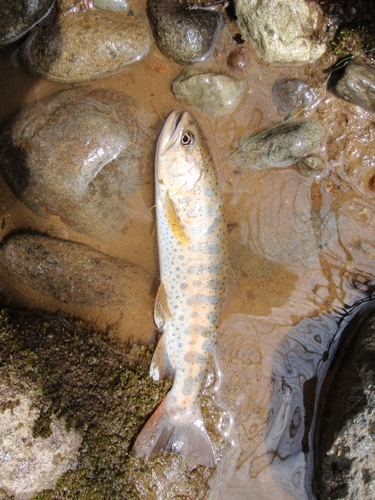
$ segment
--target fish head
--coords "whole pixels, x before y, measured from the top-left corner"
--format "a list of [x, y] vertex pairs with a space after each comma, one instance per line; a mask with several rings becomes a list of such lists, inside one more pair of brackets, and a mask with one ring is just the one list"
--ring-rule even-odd
[[196, 121], [190, 112], [186, 111], [181, 114], [178, 110], [173, 110], [165, 121], [158, 140], [156, 155], [156, 181], [171, 193], [182, 193], [191, 191], [204, 174], [205, 167], [210, 161], [210, 152], [205, 138]]

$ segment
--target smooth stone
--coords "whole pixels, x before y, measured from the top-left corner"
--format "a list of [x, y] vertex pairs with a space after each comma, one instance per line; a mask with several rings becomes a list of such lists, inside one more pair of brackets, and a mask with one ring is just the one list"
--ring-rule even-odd
[[316, 433], [315, 484], [315, 491], [320, 499], [327, 500], [336, 498], [355, 499], [374, 499], [375, 489], [375, 417], [374, 413], [375, 403], [375, 371], [375, 329], [374, 300], [372, 305], [367, 313], [358, 315], [349, 323], [340, 342], [338, 349], [323, 386], [319, 407], [320, 411]]
[[185, 104], [196, 106], [206, 113], [219, 117], [229, 114], [237, 108], [245, 96], [248, 87], [246, 80], [238, 80], [226, 75], [212, 72], [204, 72], [193, 69], [184, 69], [173, 82], [172, 87], [173, 92], [176, 98]]
[[152, 286], [152, 278], [148, 272], [137, 266], [127, 263], [120, 259], [112, 258], [83, 244], [41, 235], [21, 234], [9, 238], [0, 248], [0, 264], [10, 275], [15, 276], [20, 283], [46, 296], [56, 299], [65, 304], [72, 303], [88, 305], [107, 306], [113, 303], [124, 304], [124, 314], [134, 314], [134, 309], [139, 309], [138, 304], [144, 303], [144, 298], [149, 297]]
[[285, 123], [267, 130], [253, 137], [249, 137], [244, 140], [237, 153], [233, 157], [234, 162], [238, 156], [240, 162], [239, 166], [245, 168], [252, 170], [260, 170], [268, 168], [278, 168], [287, 166], [293, 164], [301, 157], [305, 155], [317, 147], [323, 140], [325, 133], [324, 127], [318, 122], [314, 120], [303, 120], [301, 121]]
[[86, 12], [69, 13], [57, 16], [51, 16], [43, 23], [39, 25], [27, 39], [21, 50], [21, 59], [33, 75], [54, 81], [68, 83], [81, 82], [105, 77], [119, 72], [126, 66], [140, 60], [147, 55], [151, 47], [151, 38], [149, 29], [145, 20], [131, 16], [126, 13], [97, 10], [91, 10]]
[[275, 81], [272, 90], [272, 98], [275, 105], [280, 112], [289, 112], [299, 107], [305, 108], [312, 104], [312, 103], [317, 96], [316, 92], [305, 82], [296, 78], [289, 79], [280, 79]]
[[306, 177], [311, 177], [319, 180], [325, 168], [325, 163], [323, 159], [320, 155], [309, 155], [298, 160], [295, 165], [295, 169], [300, 173]]
[[0, 19], [0, 48], [4, 47], [20, 38], [38, 23], [46, 17], [52, 9], [54, 2], [53, 0], [0, 0], [0, 10], [1, 14]]
[[330, 88], [337, 96], [343, 99], [361, 107], [371, 112], [375, 112], [375, 67], [363, 63], [355, 62], [351, 62], [345, 67], [342, 75], [338, 80], [333, 82]]
[[[67, 11], [76, 12], [83, 10], [87, 11], [94, 8], [116, 12], [125, 12], [129, 10], [129, 6], [126, 0], [65, 0], [57, 0], [57, 9], [61, 12]], [[84, 5], [85, 1], [88, 5]]]
[[315, 3], [302, 0], [235, 0], [235, 11], [237, 18], [236, 22], [243, 38], [248, 41], [258, 57], [266, 62], [306, 62], [318, 59], [324, 53], [326, 48], [325, 44], [319, 44], [314, 38], [317, 28], [320, 11]]
[[128, 2], [125, 0], [94, 0], [93, 3], [94, 7], [104, 10], [107, 10], [115, 12], [123, 12], [128, 11], [129, 7]]
[[246, 69], [249, 63], [250, 58], [249, 51], [248, 47], [240, 46], [230, 52], [227, 59], [227, 65], [233, 70], [238, 71]]
[[129, 220], [129, 197], [139, 189], [143, 176], [143, 165], [152, 159], [153, 143], [148, 134], [137, 122], [135, 104], [124, 94], [108, 89], [91, 90], [89, 86], [61, 91], [23, 109], [7, 126], [0, 136], [0, 171], [13, 192], [32, 211], [40, 216], [58, 215], [69, 227], [93, 237], [106, 241], [114, 239], [121, 235]]
[[166, 56], [181, 65], [190, 65], [207, 59], [213, 51], [217, 39], [225, 23], [223, 15], [218, 11], [199, 9], [189, 10], [187, 6], [182, 4], [179, 0], [148, 0], [147, 5], [147, 13], [153, 28], [155, 40], [158, 47]]

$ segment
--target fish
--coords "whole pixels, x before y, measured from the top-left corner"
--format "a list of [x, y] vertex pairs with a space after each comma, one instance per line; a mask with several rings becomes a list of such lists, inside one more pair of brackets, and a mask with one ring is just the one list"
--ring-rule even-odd
[[215, 467], [215, 453], [202, 416], [201, 397], [209, 374], [214, 372], [214, 342], [227, 289], [230, 271], [227, 231], [216, 172], [208, 144], [198, 124], [190, 112], [175, 110], [170, 113], [163, 126], [157, 144], [155, 160], [155, 189], [157, 234], [160, 274], [160, 283], [154, 307], [154, 322], [162, 334], [155, 350], [150, 367], [150, 375], [154, 381], [169, 378], [174, 381], [166, 397], [144, 425], [133, 446], [134, 455], [145, 459], [155, 458], [165, 451], [179, 454], [199, 465]]

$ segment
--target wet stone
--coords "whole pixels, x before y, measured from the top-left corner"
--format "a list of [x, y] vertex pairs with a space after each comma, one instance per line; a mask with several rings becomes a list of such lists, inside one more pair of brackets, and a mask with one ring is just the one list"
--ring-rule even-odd
[[346, 66], [341, 77], [330, 85], [330, 89], [339, 97], [372, 112], [375, 112], [375, 67], [365, 64], [357, 62], [352, 62]]
[[153, 28], [155, 40], [158, 47], [165, 55], [179, 64], [184, 65], [189, 65], [203, 60], [210, 57], [219, 34], [225, 23], [223, 15], [219, 12], [211, 10], [197, 9], [188, 9], [188, 7], [178, 0], [148, 0], [147, 7], [148, 15]]
[[94, 0], [93, 3], [95, 8], [117, 12], [127, 11], [129, 8], [128, 2], [124, 0]]
[[[129, 7], [127, 0], [92, 0], [92, 6], [89, 5], [85, 7], [86, 11], [93, 7], [98, 9], [107, 10], [115, 12], [123, 12], [128, 11]], [[62, 12], [70, 10], [72, 12], [77, 12], [82, 9], [82, 3], [84, 6], [84, 1], [86, 1], [86, 5], [91, 3], [86, 0], [58, 0], [57, 5], [58, 10]]]
[[247, 85], [246, 81], [232, 78], [223, 74], [208, 72], [203, 72], [192, 69], [184, 69], [174, 81], [172, 85], [173, 92], [176, 98], [185, 104], [196, 106], [206, 113], [216, 116], [223, 116], [229, 114], [235, 110], [244, 98], [247, 89]]
[[57, 215], [73, 229], [103, 240], [111, 240], [119, 236], [128, 222], [129, 208], [126, 200], [138, 188], [142, 178], [142, 166], [151, 157], [152, 141], [146, 140], [147, 134], [138, 123], [135, 114], [134, 103], [123, 94], [109, 89], [91, 90], [88, 86], [58, 92], [37, 103], [24, 108], [5, 129], [0, 136], [0, 172], [14, 193], [31, 210], [39, 216]]
[[285, 123], [252, 137], [246, 138], [242, 143], [238, 152], [234, 155], [233, 160], [238, 166], [252, 170], [260, 170], [268, 168], [275, 168], [284, 167], [293, 164], [301, 157], [305, 155], [314, 149], [322, 142], [325, 132], [324, 128], [319, 122], [312, 120], [302, 120], [304, 121], [291, 122]]
[[296, 162], [295, 167], [297, 171], [306, 177], [311, 177], [316, 179], [320, 178], [325, 168], [325, 163], [323, 158], [319, 155], [311, 155], [300, 159]]
[[[132, 265], [122, 260], [110, 257], [85, 245], [43, 235], [22, 234], [14, 236], [5, 241], [0, 248], [0, 264], [10, 275], [15, 276], [20, 283], [46, 296], [51, 297], [65, 303], [71, 303], [104, 306], [114, 303], [124, 304], [123, 314], [134, 314], [134, 309], [140, 309], [140, 305], [144, 304], [144, 298], [149, 297], [152, 284], [152, 279], [148, 272], [137, 266]], [[141, 309], [137, 314], [142, 314]]]
[[229, 55], [227, 59], [227, 63], [230, 68], [234, 70], [242, 70], [246, 69], [249, 63], [250, 58], [248, 48], [243, 46], [240, 46], [233, 50]]
[[0, 48], [5, 46], [20, 38], [34, 26], [48, 15], [54, 3], [54, 0], [25, 0], [27, 1], [19, 0], [0, 0], [0, 9], [1, 13], [0, 20]]
[[80, 82], [101, 78], [118, 72], [126, 66], [139, 60], [147, 55], [151, 47], [151, 39], [149, 29], [145, 19], [138, 17], [130, 16], [125, 12], [113, 12], [101, 10], [92, 10], [85, 12], [70, 13], [57, 16], [51, 16], [36, 28], [23, 45], [21, 53], [21, 59], [33, 75], [54, 81], [67, 83]]
[[316, 97], [316, 92], [305, 82], [295, 78], [290, 79], [280, 79], [275, 82], [272, 89], [272, 95], [273, 101], [278, 110], [282, 112], [289, 112], [299, 107], [306, 108], [313, 102]]
[[344, 333], [335, 358], [326, 379], [319, 407], [322, 408], [319, 418], [316, 439], [317, 450], [316, 459], [315, 490], [321, 500], [336, 498], [370, 499], [375, 497], [375, 450], [374, 446], [375, 430], [375, 418], [374, 414], [375, 400], [374, 388], [375, 380], [374, 368], [375, 364], [375, 327], [374, 304], [367, 314], [358, 315], [349, 324]]
[[248, 41], [256, 53], [258, 57], [267, 62], [305, 62], [319, 58], [325, 52], [325, 45], [316, 41], [316, 34], [319, 17], [319, 10], [314, 2], [305, 2], [305, 0], [260, 0], [254, 2], [247, 0], [235, 0], [235, 11], [237, 18], [237, 24], [244, 39]]

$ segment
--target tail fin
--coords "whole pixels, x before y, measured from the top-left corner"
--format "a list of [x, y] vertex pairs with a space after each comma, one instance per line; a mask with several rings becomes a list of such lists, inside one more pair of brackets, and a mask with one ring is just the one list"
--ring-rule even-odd
[[166, 400], [164, 400], [147, 422], [141, 431], [136, 440], [133, 447], [133, 453], [138, 457], [146, 459], [155, 458], [165, 450], [180, 454], [200, 465], [211, 467], [215, 466], [215, 460], [213, 448], [203, 422], [202, 418], [188, 419], [183, 415], [171, 418], [167, 413]]

